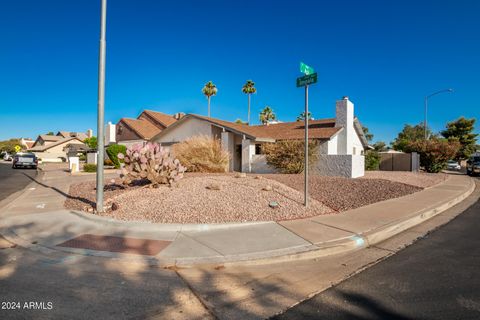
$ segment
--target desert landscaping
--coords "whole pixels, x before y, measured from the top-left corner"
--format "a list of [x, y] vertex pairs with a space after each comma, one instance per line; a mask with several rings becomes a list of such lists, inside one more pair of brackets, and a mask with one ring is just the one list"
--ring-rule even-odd
[[[408, 195], [446, 180], [446, 175], [438, 174], [396, 172], [367, 172], [364, 178], [353, 179], [334, 177], [312, 176], [310, 180], [310, 203], [307, 209], [303, 205], [303, 174], [266, 174], [262, 175], [225, 173], [215, 174], [187, 173], [184, 178], [172, 186], [162, 185], [153, 188], [150, 184], [137, 183], [127, 186], [122, 185], [120, 179], [107, 180], [105, 189], [106, 211], [100, 215], [116, 219], [130, 221], [145, 221], [157, 223], [215, 223], [261, 221], [276, 221], [298, 219], [319, 215], [333, 214], [377, 202]], [[93, 206], [95, 199], [95, 182], [83, 182], [71, 185], [69, 198], [65, 201], [65, 207], [72, 210], [79, 210], [93, 213]]]

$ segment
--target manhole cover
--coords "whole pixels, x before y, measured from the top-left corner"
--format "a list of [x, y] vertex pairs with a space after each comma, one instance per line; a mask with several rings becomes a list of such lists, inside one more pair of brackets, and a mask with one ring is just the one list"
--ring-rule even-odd
[[166, 248], [171, 242], [162, 240], [142, 239], [124, 237], [84, 234], [77, 237], [57, 245], [57, 246], [64, 247], [95, 250], [102, 251], [113, 252], [153, 256], [158, 254], [162, 250]]

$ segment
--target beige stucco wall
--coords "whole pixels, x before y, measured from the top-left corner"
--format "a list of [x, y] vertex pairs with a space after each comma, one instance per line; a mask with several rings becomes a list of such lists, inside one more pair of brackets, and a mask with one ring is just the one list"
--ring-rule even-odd
[[184, 121], [181, 125], [172, 128], [158, 139], [154, 138], [154, 142], [161, 143], [175, 143], [183, 141], [188, 138], [198, 135], [203, 135], [212, 136], [212, 125], [205, 121], [193, 118], [190, 118]]

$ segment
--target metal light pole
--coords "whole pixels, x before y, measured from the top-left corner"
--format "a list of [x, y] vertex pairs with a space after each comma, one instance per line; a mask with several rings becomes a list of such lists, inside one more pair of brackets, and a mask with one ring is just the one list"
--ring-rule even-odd
[[427, 140], [427, 119], [428, 99], [433, 96], [441, 93], [448, 92], [453, 92], [453, 89], [450, 88], [446, 89], [440, 90], [429, 95], [425, 96], [424, 101], [424, 139]]
[[104, 174], [104, 107], [105, 85], [105, 71], [106, 49], [106, 43], [105, 39], [106, 29], [106, 20], [107, 0], [101, 0], [101, 14], [99, 52], [98, 81], [98, 101], [97, 105], [98, 109], [97, 124], [97, 146], [98, 150], [97, 159], [96, 184], [96, 208], [97, 212], [103, 212], [104, 210], [103, 204]]
[[309, 85], [305, 85], [305, 115], [304, 119], [305, 127], [305, 147], [304, 145], [305, 150], [304, 152], [305, 154], [304, 159], [305, 157], [304, 170], [304, 206], [307, 207], [308, 205], [308, 89]]

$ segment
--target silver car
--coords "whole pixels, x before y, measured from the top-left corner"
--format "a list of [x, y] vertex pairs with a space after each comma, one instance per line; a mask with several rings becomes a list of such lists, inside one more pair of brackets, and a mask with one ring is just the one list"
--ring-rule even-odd
[[450, 170], [461, 170], [461, 167], [459, 163], [453, 160], [449, 160], [447, 163], [447, 169]]

